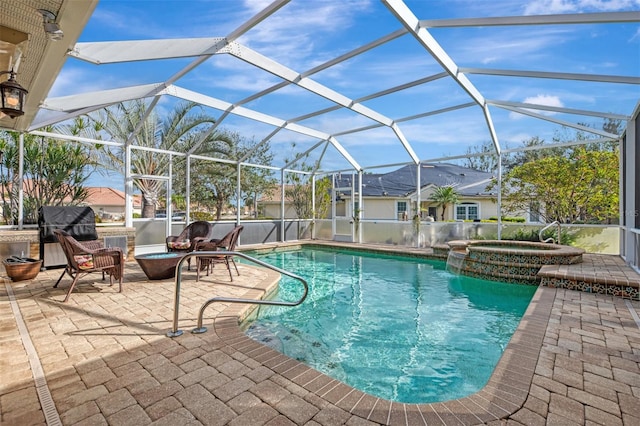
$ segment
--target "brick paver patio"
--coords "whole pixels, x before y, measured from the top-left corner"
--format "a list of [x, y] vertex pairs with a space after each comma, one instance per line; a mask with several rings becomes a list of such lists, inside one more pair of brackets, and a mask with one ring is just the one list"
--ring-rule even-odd
[[[231, 283], [225, 268], [216, 268], [212, 276], [196, 283], [194, 272], [185, 272], [181, 295], [179, 328], [186, 332], [174, 339], [164, 336], [173, 327], [174, 281], [149, 282], [134, 261], [126, 266], [124, 293], [102, 283], [98, 274], [83, 279], [68, 303], [61, 303], [67, 288], [52, 289], [61, 270], [42, 271], [35, 280], [0, 285], [0, 424], [9, 425], [52, 424], [79, 425], [224, 425], [356, 425], [379, 424], [406, 425], [432, 424], [615, 425], [640, 426], [640, 302], [599, 295], [543, 287], [539, 288], [487, 386], [476, 394], [458, 400], [435, 404], [403, 404], [386, 401], [355, 390], [246, 337], [238, 327], [237, 316], [244, 313], [241, 305], [212, 304], [205, 313], [207, 334], [191, 334], [200, 306], [209, 296], [260, 297], [278, 282], [275, 274], [240, 264], [241, 275]], [[601, 264], [632, 275], [620, 262], [607, 262], [608, 256]]]

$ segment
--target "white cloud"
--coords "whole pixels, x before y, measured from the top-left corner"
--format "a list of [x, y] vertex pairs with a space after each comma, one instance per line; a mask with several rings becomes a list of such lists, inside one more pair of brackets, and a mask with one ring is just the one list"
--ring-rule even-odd
[[526, 67], [528, 63], [535, 65], [547, 59], [551, 53], [550, 48], [556, 49], [567, 44], [574, 37], [568, 28], [545, 27], [536, 29], [534, 37], [531, 28], [512, 28], [490, 32], [483, 32], [480, 36], [468, 39], [463, 43], [455, 44], [450, 54], [459, 65], [479, 63], [483, 64], [498, 63], [504, 64], [511, 62], [517, 63], [518, 67]]
[[550, 106], [559, 107], [563, 107], [564, 105], [557, 96], [547, 95], [538, 95], [534, 97], [529, 97], [524, 100], [524, 103], [528, 103], [535, 104]]
[[[545, 105], [543, 106], [560, 107], [558, 108], [564, 107], [564, 105], [558, 96], [540, 94], [534, 97], [530, 97], [526, 98], [523, 102], [528, 104]], [[545, 115], [554, 115], [555, 113], [551, 111], [539, 110], [535, 110], [531, 109], [531, 111]], [[511, 111], [509, 117], [514, 120], [518, 119], [523, 118], [523, 115]]]
[[85, 66], [76, 67], [67, 67], [57, 77], [49, 93], [48, 97], [66, 96], [72, 94], [100, 91], [110, 89], [118, 86], [119, 76], [102, 76], [99, 78], [96, 77], [96, 73], [92, 73], [93, 70]]
[[[342, 2], [313, 2], [291, 3], [279, 10], [268, 19], [262, 22], [241, 38], [241, 42], [259, 51], [263, 48], [269, 48], [268, 56], [297, 69], [297, 64], [292, 64], [291, 61], [304, 62], [309, 61], [311, 56], [317, 57], [318, 52], [314, 50], [323, 39], [327, 39], [338, 30], [343, 31], [352, 26], [356, 19], [362, 19], [361, 15], [371, 8], [372, 0], [353, 0]], [[249, 7], [258, 11], [269, 3], [262, 0], [252, 0], [245, 3]]]
[[640, 4], [640, 0], [532, 0], [524, 7], [524, 14], [530, 15], [547, 14], [576, 13], [601, 11], [603, 12], [618, 11], [630, 9], [637, 9]]

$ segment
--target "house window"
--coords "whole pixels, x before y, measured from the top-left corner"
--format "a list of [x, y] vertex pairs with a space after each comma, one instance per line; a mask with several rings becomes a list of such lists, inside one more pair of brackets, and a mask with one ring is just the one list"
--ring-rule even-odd
[[408, 220], [408, 215], [407, 202], [405, 201], [397, 201], [397, 216], [398, 220]]
[[396, 204], [396, 208], [398, 220], [409, 220], [409, 212], [407, 208], [407, 202], [405, 201], [397, 201]]
[[474, 203], [465, 203], [456, 205], [455, 209], [456, 215], [456, 220], [474, 220], [479, 219], [479, 209], [478, 204]]
[[432, 217], [435, 220], [437, 220], [437, 207], [430, 206], [429, 208], [428, 206], [428, 216]]
[[536, 201], [535, 201], [530, 204], [529, 217], [530, 222], [541, 222], [540, 211], [540, 203]]

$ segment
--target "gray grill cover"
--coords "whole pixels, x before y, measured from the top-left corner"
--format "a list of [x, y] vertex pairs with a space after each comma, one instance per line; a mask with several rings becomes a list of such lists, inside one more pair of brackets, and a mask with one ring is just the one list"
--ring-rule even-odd
[[73, 236], [77, 241], [85, 241], [98, 239], [95, 222], [95, 215], [93, 210], [89, 207], [61, 206], [43, 206], [39, 209], [38, 220], [40, 244], [58, 242], [53, 233], [53, 229], [60, 229], [64, 230]]

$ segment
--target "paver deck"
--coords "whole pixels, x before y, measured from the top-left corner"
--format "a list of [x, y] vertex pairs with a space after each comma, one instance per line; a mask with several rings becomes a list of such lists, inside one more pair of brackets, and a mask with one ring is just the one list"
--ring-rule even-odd
[[[640, 302], [613, 297], [540, 286], [488, 384], [480, 391], [463, 399], [435, 404], [398, 404], [367, 395], [320, 373], [246, 337], [239, 328], [237, 317], [246, 313], [242, 305], [212, 304], [205, 313], [207, 334], [192, 334], [199, 308], [211, 295], [260, 298], [278, 283], [274, 273], [239, 264], [241, 276], [230, 282], [226, 269], [219, 268], [196, 284], [194, 272], [185, 272], [180, 299], [179, 326], [186, 333], [173, 339], [164, 334], [173, 328], [174, 281], [149, 281], [135, 262], [127, 262], [123, 294], [103, 283], [97, 273], [84, 278], [67, 303], [62, 303], [67, 287], [52, 288], [62, 270], [42, 271], [34, 281], [0, 284], [0, 424], [5, 425], [54, 424], [77, 425], [184, 425], [365, 425], [372, 424], [417, 425], [421, 424], [560, 425], [585, 424], [640, 425]], [[610, 269], [609, 275], [623, 273], [637, 279], [624, 265], [607, 257], [593, 260]], [[596, 265], [594, 273], [604, 272]]]

